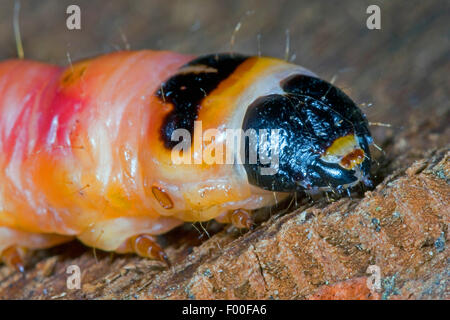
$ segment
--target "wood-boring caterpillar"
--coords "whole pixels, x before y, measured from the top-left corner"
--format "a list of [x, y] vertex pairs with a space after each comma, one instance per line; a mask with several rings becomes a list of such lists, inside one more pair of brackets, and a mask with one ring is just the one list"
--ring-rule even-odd
[[[314, 192], [348, 188], [362, 181], [367, 184], [371, 159], [368, 145], [372, 142], [366, 118], [357, 106], [340, 90], [302, 67], [274, 58], [225, 53], [195, 57], [168, 52], [143, 50], [118, 52], [80, 61], [65, 68], [26, 60], [10, 60], [0, 63], [0, 250], [7, 263], [22, 269], [21, 252], [22, 248], [45, 248], [76, 238], [89, 246], [119, 253], [134, 252], [145, 257], [168, 260], [153, 236], [164, 233], [186, 221], [203, 221], [212, 219], [242, 227], [251, 227], [251, 210], [270, 205], [296, 191]], [[203, 131], [214, 128], [221, 132], [227, 129], [255, 130], [259, 143], [261, 129], [280, 129], [277, 172], [270, 175], [261, 175], [262, 161], [227, 164], [208, 163], [176, 164], [172, 161], [172, 151], [177, 142], [172, 139], [177, 128], [194, 134], [196, 120], [201, 122]], [[254, 148], [260, 151], [268, 147], [268, 143], [249, 144], [245, 156]], [[215, 136], [214, 144], [226, 143]], [[199, 155], [188, 150], [190, 156], [195, 157]], [[226, 152], [237, 154], [237, 148]]]

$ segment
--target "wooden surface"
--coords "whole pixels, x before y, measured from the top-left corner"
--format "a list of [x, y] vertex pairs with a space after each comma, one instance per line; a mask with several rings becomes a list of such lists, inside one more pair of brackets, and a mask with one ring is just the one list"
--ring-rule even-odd
[[[341, 200], [335, 204], [318, 203], [308, 207], [313, 213], [312, 221], [320, 226], [330, 226], [325, 233], [336, 241], [329, 241], [331, 250], [349, 249], [346, 234], [332, 228], [332, 221], [319, 213], [337, 214], [354, 207], [353, 212], [361, 212], [361, 206], [382, 195], [401, 196], [404, 192], [392, 189], [384, 179], [388, 177], [399, 187], [413, 177], [404, 171], [416, 160], [422, 159], [433, 172], [432, 154], [426, 151], [449, 146], [449, 84], [450, 60], [449, 31], [449, 3], [444, 1], [109, 1], [22, 1], [20, 23], [26, 58], [61, 64], [68, 64], [68, 56], [73, 60], [125, 48], [137, 49], [146, 48], [200, 54], [230, 50], [230, 40], [237, 23], [242, 22], [233, 49], [238, 52], [285, 57], [286, 29], [290, 34], [290, 59], [312, 70], [328, 81], [336, 76], [335, 84], [345, 90], [357, 103], [373, 105], [364, 109], [370, 121], [390, 123], [392, 128], [372, 127], [376, 143], [384, 148], [387, 156], [373, 150], [380, 164], [374, 168], [375, 179], [380, 185], [377, 193], [359, 198]], [[300, 256], [299, 260], [276, 262], [279, 246], [293, 230], [290, 226], [305, 211], [303, 206], [299, 211], [289, 213], [278, 220], [273, 217], [254, 231], [243, 235], [232, 228], [213, 225], [208, 227], [211, 238], [197, 225], [199, 231], [188, 225], [160, 238], [175, 266], [168, 270], [159, 263], [132, 256], [116, 256], [86, 248], [75, 242], [49, 250], [37, 252], [30, 260], [27, 273], [23, 276], [0, 266], [0, 298], [209, 298], [308, 298], [327, 290], [326, 286], [365, 276], [365, 267], [374, 262], [384, 261], [385, 251], [351, 252], [345, 256], [348, 262], [339, 272], [331, 268], [336, 261], [314, 259], [305, 251], [291, 250]], [[443, 251], [434, 251], [432, 259], [415, 261], [416, 273], [407, 272], [409, 263], [406, 255], [392, 264], [386, 264], [383, 298], [446, 298], [448, 278], [448, 244]], [[410, 214], [422, 214], [427, 202], [434, 201], [439, 219], [423, 221], [432, 230], [431, 245], [444, 231], [443, 242], [447, 241], [448, 213], [438, 205], [448, 202], [448, 177], [437, 198], [424, 198], [412, 207]], [[0, 59], [15, 57], [16, 51], [12, 26], [13, 1], [1, 1], [0, 6]], [[68, 4], [79, 4], [82, 11], [82, 31], [68, 31], [65, 26], [65, 10]], [[254, 269], [244, 263], [249, 259], [259, 266], [262, 277], [248, 283], [220, 275], [238, 270], [241, 275]], [[82, 290], [66, 289], [66, 266], [78, 264], [82, 270]], [[381, 9], [381, 30], [368, 30], [366, 26], [368, 4], [378, 4]], [[287, 267], [291, 278], [268, 277]], [[419, 238], [426, 231], [414, 228], [413, 218], [409, 223], [414, 237]], [[424, 251], [419, 243], [410, 247], [409, 255]], [[392, 245], [391, 240], [404, 241], [401, 234], [379, 245]], [[396, 288], [388, 285], [397, 274], [400, 279]], [[434, 182], [427, 176], [420, 176], [417, 183]], [[393, 214], [392, 208], [382, 208], [380, 214]], [[441, 149], [438, 161], [448, 163]], [[220, 272], [217, 262], [225, 263], [228, 267]], [[332, 258], [344, 259], [339, 253]], [[352, 227], [342, 222], [344, 229]], [[290, 260], [286, 250], [283, 257]], [[236, 264], [230, 266], [230, 257]]]

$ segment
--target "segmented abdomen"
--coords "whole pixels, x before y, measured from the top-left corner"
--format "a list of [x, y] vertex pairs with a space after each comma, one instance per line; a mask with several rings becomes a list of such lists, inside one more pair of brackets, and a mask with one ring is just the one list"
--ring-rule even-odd
[[28, 231], [77, 234], [88, 225], [99, 220], [130, 215], [157, 215], [148, 196], [143, 179], [146, 171], [156, 170], [155, 164], [151, 164], [152, 155], [143, 151], [149, 141], [152, 126], [158, 125], [167, 111], [155, 105], [155, 93], [162, 82], [193, 57], [166, 52], [141, 51], [137, 52], [121, 52], [81, 61], [64, 69], [58, 67], [30, 61], [15, 60], [5, 61], [0, 65], [0, 225]]

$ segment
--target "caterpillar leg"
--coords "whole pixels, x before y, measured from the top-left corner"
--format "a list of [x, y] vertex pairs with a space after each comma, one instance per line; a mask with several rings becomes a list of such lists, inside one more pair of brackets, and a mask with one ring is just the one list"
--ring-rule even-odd
[[142, 257], [159, 260], [165, 262], [169, 267], [170, 265], [169, 259], [166, 254], [156, 241], [156, 238], [148, 234], [141, 234], [139, 235], [133, 236], [127, 239], [120, 247], [115, 250], [118, 253], [135, 253]]
[[35, 233], [18, 230], [7, 227], [0, 227], [0, 261], [1, 261], [19, 271], [23, 272], [25, 265], [24, 258], [25, 254], [28, 249], [39, 249], [48, 248], [72, 240], [73, 236], [66, 236], [54, 234]]
[[240, 228], [253, 229], [254, 225], [254, 221], [253, 220], [250, 212], [246, 210], [240, 209], [236, 209], [238, 210], [231, 211], [224, 214], [216, 218], [217, 221], [221, 223], [229, 223], [233, 224], [236, 228]]
[[23, 273], [25, 269], [24, 257], [25, 251], [27, 249], [20, 247], [14, 246], [10, 246], [2, 251], [0, 254], [1, 259], [4, 263], [10, 267], [15, 269], [18, 271]]
[[118, 253], [135, 253], [143, 257], [160, 260], [168, 263], [167, 256], [156, 242], [155, 236], [166, 232], [183, 223], [182, 221], [174, 218], [161, 216], [156, 218], [142, 217], [131, 217], [112, 219], [93, 224], [90, 228], [78, 236], [78, 239], [86, 245], [108, 251], [114, 251]]

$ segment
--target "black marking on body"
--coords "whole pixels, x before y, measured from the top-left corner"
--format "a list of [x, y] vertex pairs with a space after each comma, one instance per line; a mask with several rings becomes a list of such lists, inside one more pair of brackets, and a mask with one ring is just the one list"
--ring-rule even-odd
[[237, 54], [214, 54], [200, 57], [193, 60], [180, 68], [177, 73], [162, 84], [156, 95], [163, 101], [173, 105], [173, 109], [166, 117], [163, 122], [161, 129], [161, 137], [166, 148], [171, 148], [176, 145], [179, 141], [171, 141], [171, 137], [174, 130], [179, 129], [187, 129], [193, 138], [194, 121], [197, 119], [202, 100], [218, 86], [223, 81], [229, 77], [248, 57]]

